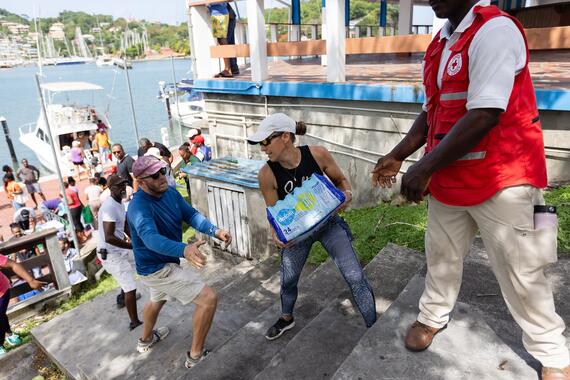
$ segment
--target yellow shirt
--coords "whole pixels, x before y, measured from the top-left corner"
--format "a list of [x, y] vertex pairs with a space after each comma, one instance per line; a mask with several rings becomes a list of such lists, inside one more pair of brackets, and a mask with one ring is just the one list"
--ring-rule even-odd
[[98, 148], [109, 148], [109, 139], [107, 133], [102, 133], [98, 132], [95, 136], [95, 140]]

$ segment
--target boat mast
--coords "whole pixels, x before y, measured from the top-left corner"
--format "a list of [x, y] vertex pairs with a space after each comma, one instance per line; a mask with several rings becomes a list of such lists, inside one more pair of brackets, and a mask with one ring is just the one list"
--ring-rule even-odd
[[39, 71], [40, 76], [43, 76], [42, 59], [42, 52], [40, 42], [40, 37], [39, 26], [38, 17], [34, 18], [34, 22], [36, 31], [36, 38], [37, 56], [37, 60]]

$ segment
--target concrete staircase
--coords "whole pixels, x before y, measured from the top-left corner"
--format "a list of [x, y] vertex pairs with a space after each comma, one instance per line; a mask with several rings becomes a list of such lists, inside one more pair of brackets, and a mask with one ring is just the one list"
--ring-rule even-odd
[[[403, 338], [409, 325], [417, 315], [419, 297], [423, 289], [425, 270], [423, 253], [388, 244], [364, 269], [375, 293], [377, 310], [380, 315], [377, 323], [370, 329], [366, 328], [341, 275], [333, 262], [329, 260], [315, 269], [305, 268], [299, 286], [299, 296], [295, 310], [296, 326], [275, 341], [266, 341], [264, 334], [280, 315], [279, 287], [280, 278], [278, 258], [273, 258], [254, 264], [248, 262], [232, 265], [219, 260], [209, 263], [203, 274], [207, 282], [219, 291], [220, 304], [206, 345], [214, 351], [190, 371], [183, 367], [184, 355], [192, 338], [191, 321], [193, 307], [167, 303], [157, 324], [170, 326], [171, 334], [148, 354], [135, 353], [136, 340], [140, 331], [128, 332], [126, 312], [113, 309], [114, 294], [107, 294], [81, 306], [33, 330], [35, 340], [70, 378], [109, 379], [123, 378], [142, 379], [465, 379], [537, 379], [538, 364], [525, 352], [520, 339], [520, 330], [509, 316], [480, 244], [476, 242], [465, 264], [465, 278], [459, 301], [448, 328], [438, 336], [429, 350], [421, 353], [410, 353], [403, 347]], [[567, 322], [570, 314], [570, 303], [562, 300], [570, 278], [570, 261], [563, 260], [550, 269], [557, 300], [558, 311]]]

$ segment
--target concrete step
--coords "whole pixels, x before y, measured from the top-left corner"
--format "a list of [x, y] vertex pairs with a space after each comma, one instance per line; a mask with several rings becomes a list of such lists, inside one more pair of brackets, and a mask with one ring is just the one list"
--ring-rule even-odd
[[[33, 329], [32, 334], [37, 345], [71, 378], [86, 376], [90, 378], [121, 378], [143, 358], [135, 352], [136, 343], [140, 333], [140, 327], [133, 331], [128, 331], [128, 317], [125, 309], [117, 309], [115, 299], [120, 289], [117, 289], [83, 304]], [[208, 256], [208, 265], [200, 272], [206, 283], [214, 283], [214, 287], [221, 289], [237, 278], [241, 278], [255, 266], [246, 261], [235, 266], [226, 261]], [[158, 325], [174, 325], [182, 331], [186, 330], [191, 333], [191, 318], [193, 307], [186, 307], [177, 302], [167, 302], [160, 314]], [[148, 301], [148, 290], [141, 284], [137, 290], [143, 297], [137, 302], [139, 315], [142, 320], [143, 305]], [[177, 354], [185, 352], [185, 348]], [[183, 261], [183, 265], [190, 265]]]
[[277, 320], [281, 313], [281, 301], [276, 302], [257, 317], [253, 319], [242, 328], [223, 345], [181, 378], [204, 379], [251, 379], [266, 367], [273, 356], [286, 346], [289, 341], [310, 322], [313, 318], [317, 316], [328, 303], [339, 295], [347, 286], [334, 262], [328, 260], [307, 277], [304, 281], [299, 281], [299, 296], [295, 308], [296, 326], [277, 340], [269, 341], [263, 336], [266, 330]]
[[[136, 341], [140, 333], [140, 328], [130, 333], [127, 328], [128, 320], [125, 310], [117, 310], [114, 306], [115, 292], [111, 292], [60, 316], [49, 322], [34, 329], [33, 334], [39, 345], [50, 355], [52, 360], [72, 378], [151, 378], [177, 377], [188, 371], [183, 366], [184, 352], [189, 349], [192, 332], [191, 320], [194, 309], [193, 305], [184, 306], [176, 302], [168, 302], [161, 312], [157, 326], [167, 325], [172, 332], [164, 343], [156, 346], [150, 353], [141, 355], [135, 352]], [[233, 266], [222, 260], [210, 260], [202, 273], [207, 283], [217, 283], [220, 301], [208, 340], [209, 347], [216, 347], [224, 342], [249, 321], [272, 304], [279, 295], [279, 275], [274, 263], [259, 263], [260, 269], [250, 263], [243, 263]], [[139, 302], [139, 314], [142, 318], [142, 307], [148, 299], [147, 289], [141, 286], [142, 298]], [[250, 291], [251, 284], [240, 287], [244, 281], [253, 283], [257, 288]], [[228, 281], [235, 282], [235, 286], [229, 286]], [[85, 340], [85, 336], [90, 336], [89, 340]], [[247, 269], [246, 264], [252, 267]], [[271, 276], [271, 267], [274, 272]]]
[[[275, 355], [267, 367], [257, 375], [256, 379], [281, 379], [285, 380], [294, 379], [327, 379], [331, 377], [367, 330], [363, 322], [361, 315], [353, 302], [350, 292], [346, 290], [342, 295], [334, 300], [311, 322], [290, 341], [284, 349]], [[404, 288], [409, 280], [422, 268], [425, 262], [425, 256], [419, 252], [389, 244], [364, 268], [365, 272], [375, 295], [377, 312], [383, 314]]]
[[[260, 262], [245, 273], [234, 278], [232, 282], [229, 282], [219, 289], [219, 293], [223, 296], [223, 302], [240, 302], [245, 294], [248, 294], [256, 289], [263, 283], [276, 274], [278, 274], [280, 269], [280, 261], [278, 256], [273, 256]], [[315, 268], [308, 267], [304, 274], [308, 273]]]
[[487, 379], [500, 380], [531, 379], [537, 378], [536, 372], [495, 334], [476, 309], [461, 302], [457, 303], [453, 316], [446, 330], [437, 335], [429, 349], [419, 353], [410, 352], [404, 346], [403, 341], [409, 325], [416, 319], [418, 311], [418, 302], [424, 288], [425, 276], [416, 275], [386, 312], [378, 321], [363, 337], [332, 378], [336, 380], [345, 379], [394, 379], [453, 380], [457, 379], [476, 380]]

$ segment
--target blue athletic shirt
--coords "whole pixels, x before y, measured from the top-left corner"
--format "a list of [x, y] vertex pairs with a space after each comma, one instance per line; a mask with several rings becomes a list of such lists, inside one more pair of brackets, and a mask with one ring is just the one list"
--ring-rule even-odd
[[208, 5], [208, 8], [212, 16], [225, 15], [227, 15], [229, 12], [227, 8], [227, 4], [225, 1], [224, 3], [220, 3]]
[[130, 229], [137, 273], [141, 275], [149, 275], [156, 272], [164, 267], [166, 263], [180, 263], [179, 258], [183, 257], [186, 244], [182, 243], [182, 222], [184, 221], [195, 229], [210, 236], [214, 236], [217, 228], [195, 209], [187, 203], [185, 199], [173, 188], [169, 187], [167, 191], [159, 197], [152, 196], [139, 189], [129, 204], [127, 218]]

